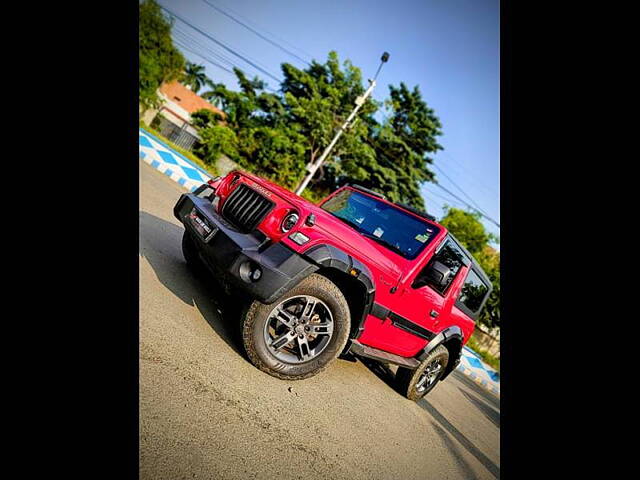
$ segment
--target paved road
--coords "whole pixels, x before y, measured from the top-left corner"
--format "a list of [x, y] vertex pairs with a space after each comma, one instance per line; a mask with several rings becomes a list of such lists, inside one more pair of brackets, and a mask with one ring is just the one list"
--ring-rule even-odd
[[140, 161], [140, 479], [299, 479], [303, 478], [352, 479], [492, 479], [500, 476], [500, 400], [456, 371], [426, 398], [416, 403], [403, 398], [388, 385], [394, 373], [381, 367], [339, 359], [325, 373], [301, 382], [283, 382], [258, 371], [243, 357], [236, 337], [237, 309], [212, 283], [194, 277], [187, 271], [180, 249], [182, 227], [172, 215], [172, 208], [182, 190], [175, 182]]

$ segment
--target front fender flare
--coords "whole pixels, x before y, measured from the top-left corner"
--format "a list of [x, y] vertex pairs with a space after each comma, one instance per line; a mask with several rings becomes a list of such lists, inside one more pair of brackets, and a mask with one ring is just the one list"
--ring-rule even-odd
[[[354, 338], [358, 338], [364, 329], [364, 323], [374, 303], [375, 293], [375, 286], [372, 273], [366, 265], [357, 259], [338, 248], [332, 245], [326, 244], [321, 244], [312, 247], [301, 254], [305, 258], [322, 267], [335, 269], [348, 275], [360, 283], [364, 288], [366, 292], [365, 298], [361, 299], [364, 303], [361, 316], [357, 319], [352, 319], [357, 322], [357, 326], [353, 331]], [[352, 273], [355, 268], [356, 276]]]
[[335, 268], [343, 272], [348, 273], [353, 269], [357, 270], [358, 274], [355, 278], [365, 285], [368, 294], [375, 292], [375, 286], [373, 282], [373, 277], [368, 267], [358, 260], [337, 247], [327, 244], [319, 244], [302, 253], [302, 255], [314, 261], [315, 263], [324, 267]]

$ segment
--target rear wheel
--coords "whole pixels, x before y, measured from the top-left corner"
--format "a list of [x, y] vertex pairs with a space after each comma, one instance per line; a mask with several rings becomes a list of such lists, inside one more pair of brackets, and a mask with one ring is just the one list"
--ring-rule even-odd
[[444, 345], [440, 345], [432, 351], [416, 370], [411, 370], [400, 367], [396, 376], [397, 384], [399, 391], [409, 399], [416, 401], [428, 394], [436, 385], [442, 376], [449, 360], [449, 353], [447, 349]]
[[311, 377], [325, 369], [342, 351], [347, 341], [350, 327], [350, 314], [348, 305], [344, 296], [337, 286], [321, 275], [312, 274], [270, 306], [254, 300], [243, 317], [243, 344], [248, 357], [256, 367], [277, 378], [289, 380], [297, 380]]

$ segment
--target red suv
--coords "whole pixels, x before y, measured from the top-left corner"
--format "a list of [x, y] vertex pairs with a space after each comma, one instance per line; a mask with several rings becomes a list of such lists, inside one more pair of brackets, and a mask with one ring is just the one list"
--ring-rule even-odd
[[174, 208], [174, 214], [185, 226], [182, 246], [186, 262], [195, 268], [205, 267], [225, 283], [245, 293], [251, 301], [242, 318], [243, 345], [249, 358], [256, 367], [278, 378], [291, 380], [308, 378], [320, 372], [343, 352], [399, 366], [396, 377], [400, 391], [413, 401], [421, 398], [458, 366], [462, 347], [473, 333], [475, 321], [492, 289], [491, 282], [471, 255], [452, 235], [431, 216], [407, 206], [387, 201], [382, 195], [355, 185], [344, 186], [316, 205], [275, 184], [245, 172], [233, 171], [224, 177], [212, 179], [194, 192], [182, 195]]

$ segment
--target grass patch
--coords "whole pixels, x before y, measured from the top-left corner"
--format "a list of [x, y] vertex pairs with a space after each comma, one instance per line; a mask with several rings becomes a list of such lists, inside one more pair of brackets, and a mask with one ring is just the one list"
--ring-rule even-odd
[[206, 163], [198, 157], [191, 152], [182, 148], [178, 146], [162, 135], [156, 130], [150, 126], [147, 125], [140, 119], [139, 126], [144, 129], [156, 136], [165, 143], [173, 149], [187, 158], [207, 172], [211, 174], [214, 177], [219, 175], [215, 167]]
[[500, 370], [500, 359], [494, 356], [488, 352], [482, 349], [474, 337], [473, 336], [468, 340], [467, 346], [479, 354], [482, 359], [485, 363], [493, 368], [499, 372]]

